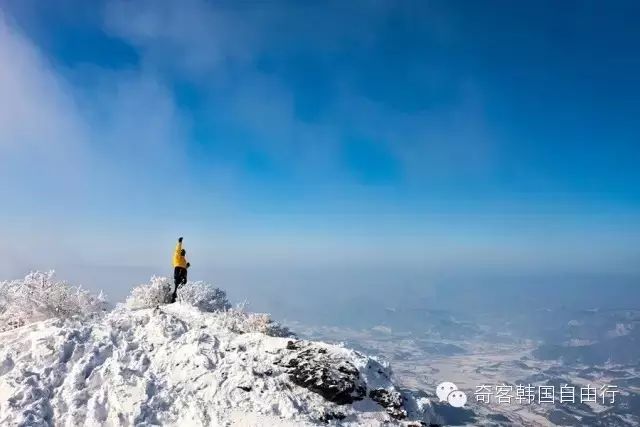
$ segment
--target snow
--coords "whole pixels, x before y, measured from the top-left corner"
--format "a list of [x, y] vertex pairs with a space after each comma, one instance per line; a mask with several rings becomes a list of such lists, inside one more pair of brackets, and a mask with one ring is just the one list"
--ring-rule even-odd
[[[385, 423], [407, 423], [392, 419], [386, 409], [367, 397], [352, 404], [339, 405], [324, 398], [320, 394], [293, 382], [286, 361], [296, 356], [293, 348], [312, 348], [339, 364], [355, 366], [366, 390], [381, 389], [395, 392], [389, 367], [372, 358], [349, 349], [320, 342], [299, 341], [281, 335], [282, 329], [263, 328], [272, 324], [267, 315], [259, 315], [262, 327], [251, 326], [256, 317], [237, 309], [202, 311], [202, 307], [213, 309], [211, 304], [189, 304], [186, 297], [174, 304], [143, 308], [131, 303], [135, 298], [100, 316], [81, 314], [40, 320], [0, 333], [0, 425], [38, 426], [123, 425], [179, 425], [183, 426], [216, 425], [315, 425], [321, 420], [331, 420], [338, 413], [341, 425], [381, 425]], [[424, 414], [411, 414], [410, 418], [427, 417], [430, 405], [411, 403], [411, 407], [420, 407]], [[199, 295], [210, 293], [206, 285], [198, 284]], [[164, 279], [155, 278], [151, 281], [160, 289]], [[225, 307], [226, 296], [216, 293], [217, 299]], [[143, 296], [139, 290], [133, 290], [132, 295]]]
[[76, 315], [87, 317], [106, 310], [107, 305], [102, 294], [94, 296], [82, 288], [71, 286], [65, 282], [55, 280], [53, 271], [47, 272], [34, 272], [27, 275], [24, 279], [0, 282], [0, 332], [21, 326], [27, 323], [54, 317], [66, 318]]

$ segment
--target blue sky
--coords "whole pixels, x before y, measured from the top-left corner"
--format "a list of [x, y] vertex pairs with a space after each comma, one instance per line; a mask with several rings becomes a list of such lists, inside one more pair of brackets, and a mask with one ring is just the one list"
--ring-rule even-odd
[[229, 266], [261, 265], [286, 271], [287, 265], [310, 265], [329, 270], [351, 265], [394, 265], [413, 271], [486, 269], [504, 271], [638, 272], [640, 221], [640, 58], [637, 2], [390, 2], [232, 2], [182, 1], [46, 2], [0, 1], [0, 88], [3, 93], [0, 109], [0, 197], [11, 202], [2, 210], [3, 238], [4, 275], [17, 275], [26, 269], [52, 266], [73, 277], [74, 270], [100, 265], [113, 277], [120, 265], [147, 274], [164, 269], [174, 236], [184, 234], [205, 277]]

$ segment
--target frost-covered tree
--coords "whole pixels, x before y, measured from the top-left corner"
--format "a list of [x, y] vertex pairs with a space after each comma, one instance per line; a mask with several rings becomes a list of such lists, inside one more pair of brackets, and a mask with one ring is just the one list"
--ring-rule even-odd
[[226, 296], [226, 292], [209, 284], [201, 281], [189, 282], [178, 289], [177, 298], [179, 302], [186, 303], [194, 306], [205, 312], [212, 312], [228, 310], [231, 306]]
[[[231, 307], [224, 291], [206, 282], [198, 281], [196, 282], [189, 282], [178, 289], [177, 296], [178, 302], [189, 304], [205, 312], [225, 311]], [[170, 303], [174, 285], [170, 279], [163, 277], [159, 277], [153, 276], [150, 283], [137, 286], [132, 291], [126, 302], [127, 306], [134, 309], [147, 308], [152, 308], [162, 304]]]
[[75, 316], [91, 317], [104, 312], [107, 308], [107, 303], [102, 293], [96, 296], [83, 289], [55, 279], [55, 275], [53, 271], [47, 272], [33, 272], [27, 275], [24, 279], [0, 282], [0, 330], [7, 330], [33, 322], [53, 318], [69, 318]]
[[150, 308], [171, 302], [171, 297], [174, 285], [168, 278], [164, 277], [153, 276], [149, 284], [142, 284], [134, 288], [126, 301], [126, 305], [130, 308], [135, 309]]

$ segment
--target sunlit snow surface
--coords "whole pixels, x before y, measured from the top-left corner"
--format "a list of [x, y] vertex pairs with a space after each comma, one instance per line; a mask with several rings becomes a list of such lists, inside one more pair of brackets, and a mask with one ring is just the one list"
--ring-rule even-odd
[[[228, 328], [222, 313], [204, 313], [189, 305], [177, 303], [154, 308], [134, 310], [121, 306], [101, 319], [86, 321], [53, 319], [30, 324], [0, 334], [0, 425], [300, 425], [316, 423], [325, 414], [338, 411], [347, 417], [341, 422], [346, 425], [377, 425], [393, 421], [382, 407], [368, 398], [353, 405], [337, 405], [326, 400], [320, 395], [293, 383], [280, 363], [292, 339], [268, 336], [261, 333], [236, 333]], [[382, 387], [394, 391], [387, 367], [359, 353], [340, 346], [316, 343], [333, 355], [344, 358], [356, 366], [369, 387]], [[429, 402], [413, 402], [414, 409], [423, 404], [429, 410]], [[382, 370], [384, 375], [370, 371], [372, 366]]]

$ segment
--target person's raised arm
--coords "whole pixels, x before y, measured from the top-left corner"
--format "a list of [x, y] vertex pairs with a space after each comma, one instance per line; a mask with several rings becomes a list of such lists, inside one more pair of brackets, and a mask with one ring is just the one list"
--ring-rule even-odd
[[175, 249], [175, 253], [179, 256], [182, 250], [182, 245], [183, 237], [179, 237], [178, 242]]

